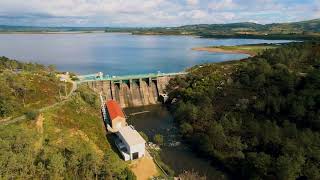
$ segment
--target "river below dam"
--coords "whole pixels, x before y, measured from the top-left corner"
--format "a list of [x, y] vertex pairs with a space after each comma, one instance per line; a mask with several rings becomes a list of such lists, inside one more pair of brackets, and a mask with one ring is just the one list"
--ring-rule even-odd
[[[126, 108], [125, 112], [128, 117], [128, 123], [134, 126], [137, 131], [143, 131], [148, 137], [150, 142], [155, 134], [160, 134], [164, 136], [165, 145], [161, 147], [161, 153], [160, 151], [161, 160], [166, 164], [173, 170], [174, 170], [176, 175], [181, 173], [186, 170], [191, 171], [193, 170], [201, 175], [205, 176], [209, 179], [228, 179], [228, 176], [211, 165], [209, 161], [203, 158], [199, 157], [189, 148], [187, 144], [181, 142], [181, 138], [172, 116], [165, 106], [158, 105], [154, 105], [150, 106], [141, 107], [133, 108]], [[179, 145], [169, 145], [177, 142], [180, 142]]]

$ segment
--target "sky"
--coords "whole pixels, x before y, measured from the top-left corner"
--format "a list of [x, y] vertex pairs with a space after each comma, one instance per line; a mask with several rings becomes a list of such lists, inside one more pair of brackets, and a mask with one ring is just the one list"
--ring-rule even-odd
[[7, 25], [47, 26], [61, 26], [100, 27], [147, 27], [170, 26], [177, 26], [191, 24], [210, 24], [240, 22], [252, 22], [264, 24], [282, 22], [290, 22], [320, 18], [320, 0], [0, 0], [0, 25]]

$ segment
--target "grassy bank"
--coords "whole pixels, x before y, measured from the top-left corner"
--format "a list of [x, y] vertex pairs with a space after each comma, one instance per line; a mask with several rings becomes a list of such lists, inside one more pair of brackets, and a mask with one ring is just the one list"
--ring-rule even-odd
[[249, 45], [245, 45], [229, 46], [214, 46], [204, 47], [192, 48], [192, 50], [203, 51], [213, 52], [220, 53], [236, 53], [247, 54], [251, 56], [254, 56], [262, 52], [267, 49], [271, 49], [279, 47], [279, 45], [273, 44], [253, 44]]

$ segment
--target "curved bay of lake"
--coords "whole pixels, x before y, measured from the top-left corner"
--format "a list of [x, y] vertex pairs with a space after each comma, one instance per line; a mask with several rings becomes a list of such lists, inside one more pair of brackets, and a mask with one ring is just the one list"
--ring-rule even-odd
[[175, 72], [182, 71], [187, 68], [194, 65], [209, 62], [220, 62], [230, 60], [235, 60], [247, 57], [247, 55], [241, 54], [234, 54], [214, 53], [195, 51], [190, 49], [196, 47], [222, 45], [232, 45], [247, 44], [285, 42], [285, 41], [256, 40], [252, 39], [207, 39], [188, 36], [166, 36], [134, 35], [122, 33], [79, 33], [77, 34], [0, 34], [0, 55], [19, 60], [36, 62], [48, 65], [55, 64], [59, 70], [76, 72], [82, 74], [101, 72], [112, 75], [136, 74], [162, 72]]

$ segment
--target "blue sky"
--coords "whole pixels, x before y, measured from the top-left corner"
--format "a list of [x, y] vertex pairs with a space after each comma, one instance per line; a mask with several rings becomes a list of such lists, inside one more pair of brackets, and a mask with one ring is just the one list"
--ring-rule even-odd
[[263, 24], [277, 22], [290, 22], [320, 18], [320, 0], [0, 0], [0, 24], [5, 25], [23, 25], [46, 26], [108, 26], [121, 27], [125, 26], [130, 27], [144, 26], [148, 27], [153, 26], [176, 26], [189, 24], [212, 23], [251, 22], [261, 23]]

